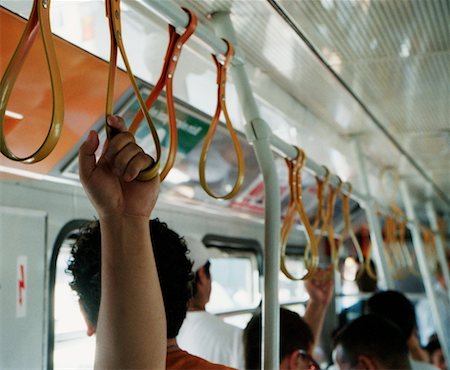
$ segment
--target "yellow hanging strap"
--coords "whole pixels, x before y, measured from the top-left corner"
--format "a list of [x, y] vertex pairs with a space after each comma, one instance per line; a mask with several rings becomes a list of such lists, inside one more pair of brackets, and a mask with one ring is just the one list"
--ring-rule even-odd
[[[56, 145], [61, 134], [64, 118], [64, 106], [62, 82], [58, 65], [51, 32], [49, 15], [50, 11], [50, 0], [34, 0], [32, 10], [24, 32], [14, 53], [7, 67], [0, 83], [0, 151], [7, 157], [12, 160], [29, 164], [35, 163], [44, 159], [50, 154]], [[13, 88], [26, 57], [34, 42], [38, 33], [40, 29], [50, 78], [53, 102], [51, 123], [45, 139], [38, 149], [33, 153], [24, 157], [19, 157], [12, 152], [7, 145], [5, 134], [5, 120], [6, 108]]]
[[[213, 54], [213, 59], [216, 65], [217, 71], [218, 97], [216, 109], [214, 116], [212, 120], [203, 144], [199, 162], [199, 174], [200, 184], [207, 194], [216, 199], [231, 199], [239, 192], [244, 179], [245, 167], [244, 157], [239, 140], [238, 136], [233, 127], [226, 106], [226, 89], [227, 71], [234, 53], [234, 48], [231, 43], [224, 39], [228, 46], [228, 49], [223, 63], [219, 62], [217, 57]], [[231, 137], [237, 159], [238, 167], [238, 174], [234, 185], [230, 192], [224, 195], [217, 195], [208, 186], [206, 178], [206, 165], [207, 155], [219, 122], [220, 116], [223, 111], [226, 125]]]
[[[339, 257], [339, 252], [343, 245], [345, 239], [349, 236], [352, 242], [355, 249], [356, 255], [360, 266], [356, 278], [357, 278], [362, 274], [365, 268], [365, 262], [362, 250], [359, 242], [354, 232], [351, 221], [350, 214], [350, 195], [352, 191], [352, 186], [350, 183], [346, 183], [348, 189], [347, 193], [341, 192], [342, 208], [342, 212], [344, 220], [344, 227], [341, 234], [341, 238], [338, 244], [337, 254]], [[370, 265], [370, 260], [368, 264]]]
[[338, 251], [335, 240], [334, 229], [334, 211], [337, 195], [339, 192], [342, 185], [342, 181], [338, 176], [338, 185], [334, 188], [329, 184], [328, 205], [328, 230], [327, 236], [331, 251], [331, 258], [333, 266], [336, 268], [338, 267]]
[[324, 192], [325, 188], [328, 184], [330, 175], [329, 169], [325, 166], [322, 167], [326, 170], [323, 181], [320, 177], [316, 176], [317, 188], [317, 193], [318, 203], [315, 221], [314, 220], [313, 229], [316, 230], [321, 224], [320, 228], [319, 233], [316, 239], [316, 244], [319, 246], [321, 240], [326, 229], [328, 225], [330, 208], [329, 210], [328, 206], [325, 211], [324, 206]]
[[[301, 172], [306, 160], [306, 155], [301, 149], [297, 148], [297, 157], [292, 160], [286, 159], [286, 163], [288, 168], [290, 195], [288, 207], [282, 226], [281, 233], [281, 243], [280, 262], [281, 270], [287, 278], [296, 281], [305, 280], [313, 276], [318, 266], [319, 258], [318, 247], [315, 240], [314, 231], [311, 225], [306, 211], [303, 204], [302, 193], [302, 187]], [[295, 214], [298, 214], [301, 221], [305, 228], [307, 237], [311, 251], [310, 263], [306, 266], [307, 270], [306, 274], [301, 277], [297, 277], [290, 273], [286, 266], [286, 249], [289, 234], [294, 224]], [[305, 250], [305, 260], [306, 258], [307, 248]]]
[[393, 237], [392, 232], [392, 220], [391, 216], [387, 215], [386, 214], [384, 222], [385, 238], [385, 248], [386, 258], [389, 266], [391, 270], [395, 273], [396, 267], [394, 264], [394, 260], [392, 250]]
[[[108, 81], [107, 91], [106, 112], [106, 118], [113, 113], [114, 90], [116, 70], [117, 68], [117, 55], [119, 50], [125, 65], [128, 76], [142, 112], [146, 120], [152, 135], [156, 151], [156, 157], [152, 165], [147, 169], [141, 171], [137, 178], [139, 181], [149, 181], [158, 175], [161, 153], [161, 147], [156, 128], [145, 105], [145, 103], [141, 95], [129, 63], [122, 40], [120, 6], [120, 0], [106, 0], [106, 15], [109, 21], [110, 37], [110, 57]], [[106, 124], [106, 131], [109, 140], [118, 132]]]

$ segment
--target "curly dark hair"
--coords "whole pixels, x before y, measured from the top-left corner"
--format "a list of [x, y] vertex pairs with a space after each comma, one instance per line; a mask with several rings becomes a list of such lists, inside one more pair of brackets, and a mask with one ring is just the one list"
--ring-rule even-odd
[[[314, 341], [313, 333], [308, 325], [301, 316], [294, 312], [280, 306], [280, 363], [287, 356], [296, 350], [302, 349], [307, 351], [309, 347], [313, 345]], [[261, 369], [261, 360], [262, 316], [261, 311], [258, 311], [249, 322], [244, 330], [243, 337], [245, 364], [245, 369]]]
[[[167, 339], [176, 337], [186, 315], [187, 304], [192, 295], [191, 283], [194, 277], [192, 270], [192, 263], [186, 256], [188, 250], [184, 239], [175, 232], [167, 227], [166, 223], [155, 219], [149, 221], [149, 225], [154, 254], [163, 297], [167, 321]], [[100, 226], [98, 221], [93, 221], [83, 227], [77, 240], [73, 245], [67, 270], [73, 277], [70, 287], [78, 294], [81, 303], [90, 321], [96, 326], [100, 306], [101, 284], [101, 241]]]

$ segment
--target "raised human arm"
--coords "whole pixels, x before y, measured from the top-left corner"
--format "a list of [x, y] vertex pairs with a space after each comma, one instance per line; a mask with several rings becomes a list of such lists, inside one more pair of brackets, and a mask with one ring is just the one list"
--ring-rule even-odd
[[318, 269], [313, 277], [305, 281], [305, 287], [310, 297], [309, 301], [308, 301], [304, 316], [304, 320], [308, 323], [314, 335], [315, 345], [319, 341], [326, 313], [330, 302], [333, 296], [334, 286], [334, 282], [332, 278], [332, 269], [330, 267], [326, 269]]
[[95, 152], [99, 144], [98, 136], [95, 132], [91, 132], [79, 152], [80, 179], [87, 194], [98, 213], [102, 238], [101, 301], [96, 333], [96, 347], [95, 368], [122, 369], [164, 369], [166, 354], [166, 325], [164, 307], [149, 232], [149, 218], [155, 205], [159, 189], [159, 178], [144, 183], [135, 179], [138, 173], [150, 165], [152, 160], [135, 142], [133, 136], [126, 131], [122, 120], [115, 117], [108, 117], [108, 123], [120, 131], [108, 144], [98, 162], [95, 159]]

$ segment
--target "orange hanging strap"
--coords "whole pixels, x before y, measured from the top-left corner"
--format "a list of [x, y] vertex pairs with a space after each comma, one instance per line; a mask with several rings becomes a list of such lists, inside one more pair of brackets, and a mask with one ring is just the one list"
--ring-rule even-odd
[[[7, 157], [12, 160], [29, 164], [35, 163], [44, 159], [50, 154], [56, 145], [61, 134], [64, 118], [64, 104], [62, 83], [53, 42], [50, 24], [50, 0], [34, 0], [32, 10], [24, 32], [14, 53], [6, 69], [0, 84], [0, 151]], [[53, 107], [52, 108], [52, 116], [50, 126], [44, 141], [34, 153], [24, 157], [19, 157], [12, 152], [7, 145], [5, 131], [5, 122], [6, 108], [13, 88], [26, 57], [36, 38], [39, 29], [40, 31], [44, 48], [51, 83]]]
[[[244, 157], [237, 134], [232, 125], [226, 106], [226, 90], [227, 70], [234, 54], [234, 48], [231, 43], [224, 39], [228, 46], [228, 49], [223, 63], [222, 65], [214, 54], [213, 58], [217, 68], [218, 100], [216, 110], [203, 144], [199, 162], [199, 174], [200, 184], [207, 194], [216, 199], [230, 199], [236, 195], [240, 190], [244, 179], [245, 166]], [[226, 123], [226, 124], [232, 140], [238, 163], [238, 174], [234, 185], [230, 192], [224, 195], [216, 195], [209, 187], [206, 180], [206, 163], [208, 151], [216, 131], [220, 116], [223, 111]]]
[[342, 212], [344, 219], [344, 227], [338, 245], [337, 251], [337, 255], [339, 255], [339, 252], [342, 247], [343, 243], [347, 236], [349, 236], [354, 246], [356, 254], [360, 267], [356, 276], [357, 279], [363, 272], [366, 266], [362, 249], [353, 229], [350, 216], [350, 195], [352, 191], [352, 186], [350, 183], [346, 183], [349, 191], [345, 194], [341, 191], [342, 208]]
[[327, 237], [330, 245], [331, 251], [331, 257], [333, 265], [337, 268], [338, 264], [338, 249], [336, 245], [334, 233], [334, 211], [336, 199], [342, 185], [342, 180], [338, 177], [339, 182], [334, 189], [331, 184], [329, 185], [328, 202], [327, 210], [328, 212], [328, 220]]
[[[166, 161], [161, 172], [160, 177], [161, 181], [165, 178], [173, 166], [176, 158], [178, 142], [178, 138], [173, 91], [173, 81], [176, 68], [178, 64], [183, 46], [194, 33], [198, 23], [196, 15], [187, 8], [182, 8], [189, 16], [189, 22], [183, 34], [177, 34], [175, 26], [169, 25], [169, 42], [165, 57], [165, 59], [161, 74], [156, 84], [147, 98], [145, 104], [148, 111], [150, 110], [161, 94], [164, 88], [166, 89], [166, 104], [168, 115], [169, 139], [169, 149]], [[145, 115], [139, 110], [134, 117], [130, 126], [129, 131], [135, 134]]]
[[[141, 181], [148, 181], [154, 178], [158, 175], [161, 153], [161, 147], [157, 132], [153, 122], [146, 108], [145, 103], [141, 95], [129, 63], [122, 40], [120, 6], [120, 0], [106, 0], [106, 15], [109, 21], [110, 37], [110, 57], [108, 81], [107, 91], [106, 112], [106, 118], [113, 113], [114, 89], [115, 81], [115, 77], [117, 66], [117, 49], [119, 49], [127, 71], [128, 75], [141, 110], [145, 117], [153, 138], [156, 150], [156, 157], [153, 163], [149, 168], [144, 170], [138, 175], [137, 179]], [[106, 131], [109, 140], [116, 134], [116, 130], [106, 124]]]
[[[287, 213], [283, 222], [281, 232], [281, 237], [280, 266], [281, 270], [287, 278], [297, 281], [300, 280], [305, 280], [313, 276], [318, 267], [319, 259], [318, 247], [315, 240], [314, 231], [311, 225], [306, 211], [303, 204], [302, 195], [302, 189], [301, 172], [306, 160], [306, 154], [300, 149], [296, 148], [298, 153], [296, 158], [292, 160], [285, 159], [289, 173], [289, 180], [290, 196]], [[305, 228], [308, 241], [308, 246], [305, 250], [305, 265], [308, 271], [303, 277], [296, 277], [287, 270], [286, 263], [286, 249], [289, 234], [294, 224], [295, 214], [298, 214]], [[311, 249], [311, 257], [309, 263], [306, 263], [307, 255], [309, 248]]]
[[318, 203], [315, 221], [314, 220], [313, 229], [316, 230], [320, 224], [320, 228], [319, 233], [316, 239], [317, 246], [319, 245], [324, 233], [328, 223], [329, 219], [329, 209], [324, 210], [324, 188], [328, 185], [330, 173], [329, 169], [325, 166], [322, 167], [325, 169], [325, 175], [323, 180], [316, 176], [317, 188], [317, 193]]

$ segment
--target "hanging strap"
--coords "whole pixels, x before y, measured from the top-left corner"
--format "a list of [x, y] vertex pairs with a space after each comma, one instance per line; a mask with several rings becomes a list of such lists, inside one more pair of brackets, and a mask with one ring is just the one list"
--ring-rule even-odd
[[327, 205], [328, 213], [328, 221], [327, 236], [331, 251], [331, 257], [332, 263], [337, 269], [338, 261], [338, 249], [336, 245], [334, 233], [334, 210], [337, 197], [342, 185], [342, 181], [338, 176], [338, 184], [334, 188], [330, 183], [329, 187], [328, 200], [328, 207]]
[[337, 251], [337, 255], [339, 255], [339, 252], [342, 247], [344, 240], [349, 236], [352, 242], [355, 249], [357, 258], [360, 266], [356, 277], [357, 278], [362, 274], [365, 268], [365, 262], [361, 246], [354, 232], [351, 221], [350, 212], [350, 195], [352, 191], [352, 185], [347, 182], [346, 184], [348, 188], [347, 193], [341, 192], [342, 207], [342, 212], [344, 219], [344, 227], [342, 231], [341, 238], [339, 241]]
[[[113, 114], [114, 92], [115, 78], [117, 66], [117, 55], [119, 50], [125, 65], [127, 73], [141, 110], [145, 117], [153, 138], [156, 150], [156, 158], [150, 167], [140, 172], [137, 179], [141, 181], [149, 181], [158, 175], [161, 153], [161, 148], [160, 143], [155, 126], [146, 108], [145, 103], [141, 95], [129, 63], [122, 40], [121, 27], [120, 0], [105, 0], [106, 4], [106, 15], [109, 21], [110, 37], [110, 58], [107, 90], [106, 113], [106, 117]], [[109, 140], [118, 132], [106, 124], [106, 131]]]
[[[6, 69], [0, 84], [0, 151], [7, 157], [12, 160], [29, 164], [35, 163], [44, 159], [50, 154], [56, 145], [61, 134], [64, 118], [64, 107], [62, 83], [52, 37], [49, 14], [50, 12], [50, 0], [34, 0], [32, 10], [28, 22], [16, 49]], [[24, 157], [19, 157], [12, 152], [7, 145], [6, 141], [5, 126], [5, 120], [6, 108], [13, 88], [26, 57], [34, 42], [39, 31], [40, 30], [49, 73], [52, 93], [52, 116], [49, 129], [46, 137], [38, 149], [33, 153]]]
[[[173, 81], [175, 72], [183, 46], [195, 31], [198, 23], [196, 15], [187, 8], [182, 8], [189, 16], [189, 23], [182, 35], [178, 34], [174, 26], [169, 25], [169, 42], [165, 57], [164, 64], [159, 79], [145, 102], [146, 109], [149, 111], [157, 100], [165, 86], [166, 92], [166, 104], [168, 115], [169, 139], [169, 149], [166, 161], [161, 172], [160, 177], [161, 181], [165, 178], [173, 166], [176, 158], [178, 139], [173, 91]], [[129, 131], [135, 134], [140, 125], [144, 116], [140, 109], [134, 117], [130, 126]]]
[[[314, 232], [303, 204], [302, 193], [302, 187], [301, 172], [306, 160], [306, 156], [303, 150], [296, 148], [297, 152], [297, 157], [292, 160], [286, 159], [289, 175], [289, 181], [290, 195], [288, 207], [286, 215], [282, 225], [281, 236], [280, 268], [286, 277], [294, 281], [305, 280], [312, 277], [317, 269], [319, 261], [319, 256], [318, 247], [315, 239]], [[293, 226], [296, 213], [298, 214], [302, 223], [306, 230], [307, 237], [311, 252], [311, 256], [308, 263], [304, 263], [308, 271], [303, 277], [296, 277], [288, 271], [286, 264], [286, 250], [289, 233]], [[307, 247], [305, 250], [305, 260], [308, 247]]]
[[[230, 199], [238, 193], [242, 185], [244, 179], [245, 165], [244, 158], [240, 143], [237, 134], [234, 129], [230, 120], [226, 105], [226, 90], [227, 70], [234, 54], [234, 48], [231, 43], [224, 39], [228, 46], [228, 49], [223, 63], [219, 62], [218, 58], [214, 55], [212, 56], [217, 68], [217, 74], [218, 94], [216, 110], [205, 138], [200, 156], [199, 165], [199, 174], [200, 184], [207, 194], [216, 199]], [[218, 125], [220, 116], [223, 111], [227, 128], [230, 134], [232, 140], [238, 163], [238, 174], [234, 185], [230, 192], [224, 195], [216, 195], [209, 187], [206, 180], [206, 163], [208, 151], [212, 141]]]
[[318, 203], [315, 221], [314, 220], [313, 229], [316, 230], [321, 224], [320, 228], [319, 233], [316, 239], [316, 243], [319, 247], [319, 245], [329, 221], [329, 214], [330, 210], [328, 207], [324, 210], [324, 192], [325, 188], [328, 184], [330, 175], [330, 171], [326, 166], [322, 166], [325, 171], [325, 175], [323, 181], [320, 177], [316, 176], [317, 188], [317, 195]]

